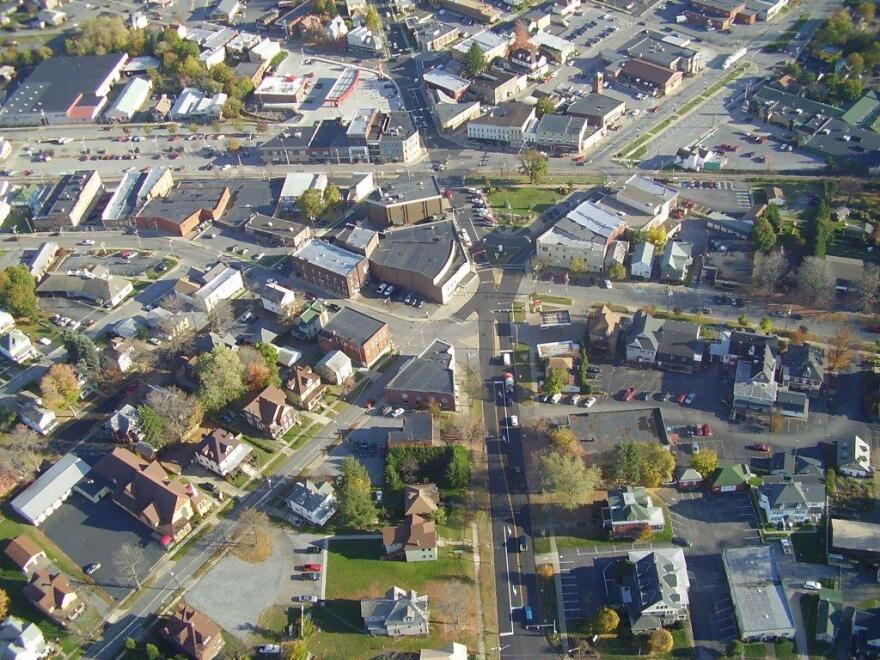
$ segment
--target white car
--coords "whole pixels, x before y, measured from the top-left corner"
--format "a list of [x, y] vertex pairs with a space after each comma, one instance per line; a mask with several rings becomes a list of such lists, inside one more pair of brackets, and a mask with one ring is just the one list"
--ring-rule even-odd
[[592, 407], [597, 401], [597, 397], [588, 397], [584, 402], [583, 406], [588, 408]]
[[818, 591], [822, 589], [822, 585], [820, 582], [813, 580], [806, 580], [804, 583], [804, 588], [810, 590]]
[[604, 280], [604, 285], [606, 289], [612, 289], [613, 287], [611, 280], [607, 279]]
[[231, 169], [232, 167], [232, 165], [228, 163], [225, 163], [221, 168], [222, 171], [227, 171]]
[[405, 410], [402, 408], [396, 408], [390, 415], [394, 418], [398, 418], [404, 414]]
[[81, 240], [80, 245], [88, 246], [92, 246], [95, 245], [95, 241], [91, 239], [86, 239], [82, 241]]
[[509, 418], [509, 426], [515, 428], [519, 426], [518, 420], [518, 416], [516, 415], [511, 415]]

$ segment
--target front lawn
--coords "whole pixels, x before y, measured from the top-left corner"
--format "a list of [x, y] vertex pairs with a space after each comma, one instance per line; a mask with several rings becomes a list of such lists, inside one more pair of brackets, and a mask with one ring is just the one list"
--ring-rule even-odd
[[540, 215], [557, 203], [562, 196], [556, 189], [552, 189], [528, 187], [521, 187], [517, 188], [501, 188], [490, 194], [488, 199], [489, 205], [495, 209], [499, 219], [506, 214], [523, 216], [530, 215]]
[[[383, 550], [379, 539], [360, 540], [330, 541], [326, 566], [327, 576], [326, 600], [324, 606], [312, 608], [311, 613], [319, 630], [309, 642], [310, 650], [318, 657], [334, 658], [338, 657], [357, 658], [373, 657], [387, 651], [414, 652], [424, 648], [436, 648], [455, 640], [475, 648], [480, 626], [476, 612], [477, 593], [474, 582], [472, 556], [469, 549], [462, 552], [452, 548], [441, 548], [438, 561], [410, 563], [382, 559]], [[398, 638], [372, 637], [365, 633], [360, 613], [360, 598], [381, 597], [393, 585], [428, 595], [431, 629], [428, 637]]]
[[[630, 658], [648, 656], [647, 635], [633, 635], [628, 629], [627, 621], [622, 621], [619, 630], [621, 631], [617, 636], [604, 638], [598, 640], [595, 647], [602, 658]], [[689, 658], [694, 656], [692, 645], [685, 629], [670, 629], [674, 642], [672, 651], [667, 654], [650, 657], [661, 658]]]

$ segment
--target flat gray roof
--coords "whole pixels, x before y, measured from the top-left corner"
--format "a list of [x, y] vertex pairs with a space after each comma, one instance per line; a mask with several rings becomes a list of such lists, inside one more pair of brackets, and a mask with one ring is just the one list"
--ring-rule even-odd
[[421, 354], [410, 359], [390, 381], [385, 388], [434, 394], [436, 393], [454, 395], [454, 350], [451, 344], [435, 339]]
[[321, 334], [337, 335], [354, 343], [361, 345], [365, 343], [383, 328], [386, 324], [385, 322], [353, 309], [346, 307], [332, 317], [323, 329]]
[[367, 201], [371, 204], [388, 207], [441, 196], [442, 191], [435, 176], [426, 176], [409, 178], [405, 176], [381, 185], [371, 193]]
[[775, 562], [769, 546], [754, 546], [741, 548], [730, 548], [723, 551], [723, 561], [740, 630], [742, 637], [747, 639], [762, 636], [772, 636], [793, 637], [795, 630], [794, 625]]
[[362, 255], [356, 254], [322, 240], [312, 239], [295, 252], [292, 256], [338, 274], [346, 276], [353, 270], [366, 258]]

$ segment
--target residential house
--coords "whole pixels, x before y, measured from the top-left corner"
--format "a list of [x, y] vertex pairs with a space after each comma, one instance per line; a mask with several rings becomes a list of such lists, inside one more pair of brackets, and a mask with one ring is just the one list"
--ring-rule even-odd
[[364, 621], [366, 631], [373, 636], [386, 636], [393, 637], [404, 636], [425, 635], [429, 633], [428, 595], [420, 596], [414, 591], [406, 591], [397, 587], [392, 587], [383, 598], [361, 600], [361, 615]]
[[718, 468], [709, 481], [709, 486], [712, 493], [738, 492], [746, 490], [749, 486], [749, 482], [752, 476], [748, 465], [741, 463], [737, 464], [723, 466]]
[[264, 309], [277, 315], [281, 315], [292, 306], [295, 301], [295, 295], [293, 291], [276, 282], [271, 282], [262, 287], [260, 294], [261, 303]]
[[113, 441], [126, 444], [136, 444], [144, 439], [144, 434], [141, 428], [141, 422], [140, 415], [137, 408], [127, 403], [115, 411], [105, 424], [105, 428], [109, 431], [112, 437]]
[[26, 393], [21, 395], [21, 400], [16, 404], [18, 408], [19, 420], [24, 424], [44, 436], [49, 434], [59, 425], [54, 411], [44, 407], [41, 398]]
[[0, 657], [4, 660], [40, 660], [50, 656], [54, 650], [52, 646], [46, 642], [42, 631], [37, 625], [13, 616], [9, 616], [0, 623]]
[[404, 516], [417, 515], [423, 516], [431, 514], [439, 508], [440, 500], [439, 489], [435, 484], [431, 483], [406, 486], [404, 492]]
[[661, 319], [656, 319], [643, 310], [638, 310], [634, 316], [625, 336], [626, 356], [627, 362], [638, 364], [655, 364], [659, 342], [657, 333], [664, 323]]
[[321, 381], [320, 377], [308, 366], [294, 366], [292, 376], [286, 381], [287, 398], [296, 406], [301, 409], [310, 411], [315, 409], [319, 404], [326, 387]]
[[389, 404], [409, 406], [415, 408], [427, 408], [431, 403], [438, 405], [441, 410], [455, 412], [458, 403], [456, 378], [455, 351], [451, 344], [435, 339], [422, 353], [405, 363], [385, 386], [385, 399]]
[[859, 660], [868, 659], [875, 659], [880, 657], [880, 607], [870, 609], [857, 609], [854, 614], [852, 624], [852, 646], [853, 656]]
[[211, 660], [217, 656], [225, 645], [221, 628], [205, 614], [181, 600], [173, 611], [164, 617], [158, 635], [192, 660]]
[[339, 16], [336, 16], [328, 22], [328, 23], [325, 27], [325, 33], [329, 40], [337, 40], [344, 36], [348, 33], [348, 28], [343, 18]]
[[794, 477], [813, 477], [820, 478], [825, 475], [825, 469], [822, 461], [809, 455], [803, 450], [794, 449], [790, 451], [779, 451], [773, 454], [770, 460], [770, 474], [790, 479]]
[[768, 524], [817, 522], [824, 512], [826, 501], [824, 483], [818, 479], [805, 477], [800, 480], [772, 482], [766, 479], [764, 483], [758, 487], [758, 505], [764, 513], [765, 518]]
[[623, 326], [623, 322], [626, 317], [620, 313], [613, 311], [606, 304], [590, 313], [587, 323], [588, 349], [590, 353], [605, 355], [613, 358], [616, 354], [618, 339]]
[[325, 355], [315, 366], [315, 370], [325, 379], [331, 383], [338, 385], [344, 384], [348, 379], [352, 378], [354, 373], [351, 359], [344, 353], [340, 350], [333, 350]]
[[644, 487], [638, 486], [626, 486], [608, 491], [606, 505], [603, 509], [603, 525], [610, 530], [614, 538], [635, 538], [647, 531], [660, 531], [666, 526], [662, 508], [653, 504], [653, 500]]
[[287, 505], [293, 512], [312, 524], [323, 527], [336, 512], [338, 505], [333, 486], [329, 481], [317, 483], [308, 479], [304, 481], [296, 482], [286, 500]]
[[751, 414], [770, 415], [776, 402], [779, 386], [775, 379], [777, 358], [772, 349], [770, 344], [765, 344], [751, 359], [741, 358], [737, 360], [734, 381], [732, 406], [733, 410]]
[[656, 333], [658, 343], [655, 358], [657, 368], [686, 373], [692, 373], [701, 368], [706, 344], [700, 337], [701, 327], [696, 324], [682, 321], [666, 320]]
[[64, 296], [70, 298], [83, 299], [88, 301], [97, 307], [112, 308], [123, 302], [134, 290], [132, 282], [125, 278], [111, 274], [105, 266], [97, 265], [92, 267], [68, 271], [51, 273], [37, 286], [37, 292], [42, 295], [51, 296]]
[[836, 460], [838, 473], [848, 476], [864, 478], [871, 477], [874, 472], [871, 459], [871, 446], [856, 434], [848, 438], [836, 440]]
[[15, 320], [13, 316], [4, 310], [0, 310], [0, 334], [6, 333], [12, 330], [15, 326]]
[[667, 241], [660, 259], [660, 272], [661, 280], [680, 283], [686, 280], [690, 267], [693, 262], [693, 245], [690, 243], [674, 241]]
[[291, 331], [297, 337], [304, 340], [309, 340], [314, 339], [329, 320], [329, 312], [322, 302], [315, 300], [309, 304], [304, 308], [296, 319]]
[[231, 298], [244, 289], [244, 284], [241, 271], [233, 267], [218, 263], [201, 274], [199, 278], [199, 288], [187, 297], [195, 309], [204, 312], [210, 312], [214, 309], [223, 301]]
[[252, 454], [253, 448], [248, 444], [224, 429], [218, 428], [204, 436], [195, 451], [194, 458], [197, 463], [207, 469], [223, 477], [234, 473]]
[[23, 574], [28, 575], [38, 567], [41, 563], [46, 561], [47, 557], [46, 552], [39, 546], [28, 536], [22, 534], [11, 540], [6, 546], [4, 550], [6, 557], [16, 565]]
[[86, 607], [64, 574], [47, 570], [37, 570], [32, 575], [23, 592], [24, 597], [42, 613], [49, 618], [64, 625], [76, 619]]
[[819, 593], [816, 605], [815, 622], [815, 637], [817, 641], [833, 644], [836, 640], [845, 622], [845, 608], [843, 602], [843, 596], [840, 591], [824, 588]]
[[75, 455], [68, 453], [61, 458], [11, 501], [10, 505], [13, 510], [34, 526], [39, 526], [67, 500], [76, 484], [91, 471], [89, 465]]
[[390, 326], [385, 322], [350, 308], [344, 308], [329, 320], [318, 336], [320, 347], [326, 352], [341, 350], [354, 362], [361, 366], [370, 368], [383, 355], [391, 350]]
[[630, 264], [630, 271], [631, 277], [649, 280], [652, 274], [655, 248], [653, 244], [647, 242], [643, 242], [637, 244], [632, 253]]
[[791, 390], [805, 392], [812, 397], [818, 396], [824, 382], [825, 372], [825, 353], [822, 347], [806, 344], [791, 344], [782, 357], [781, 382]]
[[681, 548], [667, 548], [663, 549], [632, 551], [628, 553], [628, 569], [621, 580], [623, 589], [627, 590], [631, 597], [622, 599], [626, 606], [629, 616], [632, 633], [644, 633], [679, 623], [687, 619], [689, 602], [688, 591], [690, 585], [685, 557]]
[[295, 410], [287, 404], [284, 392], [274, 386], [270, 385], [262, 390], [256, 390], [246, 395], [240, 406], [241, 413], [248, 424], [275, 439], [279, 438], [298, 422], [298, 416]]
[[145, 459], [124, 448], [117, 447], [100, 459], [93, 468], [95, 475], [104, 481], [104, 493], [109, 493], [114, 502], [147, 527], [158, 537], [161, 544], [166, 547], [187, 535], [192, 530], [192, 519], [196, 513], [205, 514], [211, 506], [210, 500], [178, 480], [172, 480], [158, 461]]
[[111, 339], [110, 346], [105, 350], [104, 355], [111, 364], [119, 369], [120, 373], [127, 373], [132, 367], [135, 354], [135, 347], [133, 341], [120, 337]]
[[686, 467], [680, 469], [676, 482], [676, 488], [680, 491], [689, 491], [700, 490], [704, 483], [703, 477], [695, 468]]
[[22, 364], [37, 356], [38, 352], [27, 335], [17, 328], [13, 328], [11, 331], [4, 335], [0, 336], [0, 353], [10, 360], [19, 364]]
[[403, 428], [388, 430], [387, 448], [398, 446], [439, 446], [439, 431], [435, 425], [433, 415], [427, 411], [412, 411], [403, 416]]
[[435, 522], [416, 514], [407, 515], [402, 525], [384, 527], [382, 531], [383, 543], [386, 554], [389, 558], [403, 557], [406, 562], [432, 561], [438, 559], [437, 551], [438, 539]]

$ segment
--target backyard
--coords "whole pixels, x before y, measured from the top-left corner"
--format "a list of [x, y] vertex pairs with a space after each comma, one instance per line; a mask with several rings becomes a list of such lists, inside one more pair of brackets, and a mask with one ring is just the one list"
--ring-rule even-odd
[[[318, 631], [310, 642], [310, 650], [319, 657], [371, 657], [386, 651], [404, 652], [440, 646], [451, 641], [465, 643], [474, 648], [479, 625], [475, 607], [477, 595], [473, 578], [473, 564], [470, 550], [440, 548], [438, 560], [415, 563], [382, 560], [382, 543], [377, 539], [331, 541], [328, 548], [326, 600], [324, 606], [311, 609]], [[372, 637], [365, 633], [360, 613], [360, 599], [380, 596], [393, 586], [429, 595], [431, 630], [429, 637], [397, 638]], [[474, 591], [472, 597], [467, 597], [466, 590]]]

